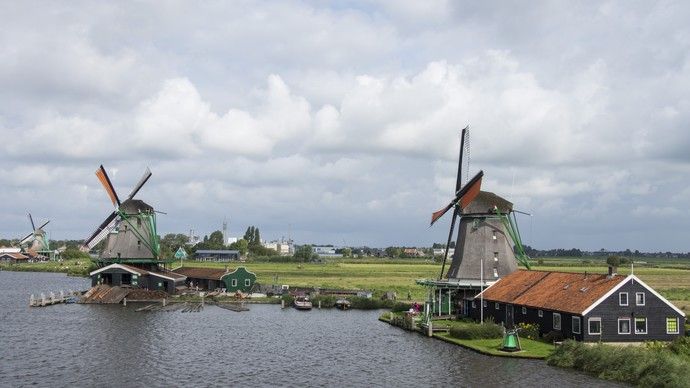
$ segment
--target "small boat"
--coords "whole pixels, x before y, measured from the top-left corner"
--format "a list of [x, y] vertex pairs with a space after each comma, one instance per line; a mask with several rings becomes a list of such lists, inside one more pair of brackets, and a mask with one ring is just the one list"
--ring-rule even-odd
[[312, 308], [312, 303], [307, 296], [299, 296], [294, 299], [293, 305], [295, 309], [302, 310], [311, 310]]
[[335, 303], [335, 307], [341, 310], [347, 310], [351, 308], [351, 302], [345, 299], [338, 299]]

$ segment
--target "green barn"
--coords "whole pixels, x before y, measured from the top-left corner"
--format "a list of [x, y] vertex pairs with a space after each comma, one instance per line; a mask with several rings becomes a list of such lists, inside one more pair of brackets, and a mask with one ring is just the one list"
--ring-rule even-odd
[[221, 277], [222, 281], [225, 285], [227, 292], [234, 292], [239, 291], [245, 293], [249, 293], [255, 284], [256, 282], [256, 274], [247, 270], [245, 267], [238, 267], [233, 271], [226, 274]]

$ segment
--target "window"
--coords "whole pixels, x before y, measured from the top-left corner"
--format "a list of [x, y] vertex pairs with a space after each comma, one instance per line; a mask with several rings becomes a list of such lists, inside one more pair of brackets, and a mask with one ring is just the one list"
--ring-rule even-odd
[[488, 305], [487, 301], [483, 301], [483, 306], [485, 309]]
[[588, 319], [588, 334], [593, 335], [600, 335], [601, 333], [601, 318], [596, 317], [596, 318], [593, 317]]
[[553, 313], [553, 329], [556, 330], [561, 330], [561, 317], [560, 313]]
[[618, 334], [630, 334], [630, 318], [619, 318], [618, 321]]
[[476, 308], [476, 302], [473, 300], [471, 304], [472, 309], [473, 308]]
[[645, 293], [643, 292], [640, 292], [636, 293], [636, 305], [639, 306], [644, 306], [645, 304]]
[[494, 261], [497, 262], [498, 262], [498, 257], [499, 253], [498, 252], [494, 252]]
[[543, 317], [543, 312], [542, 310], [538, 310], [538, 317]]
[[496, 231], [497, 230], [493, 230], [493, 240], [497, 240]]
[[635, 320], [635, 334], [647, 334], [647, 319], [644, 317], [636, 317]]
[[575, 334], [580, 334], [581, 332], [581, 321], [580, 317], [578, 317], [574, 316], [573, 318], [572, 316], [572, 332]]
[[667, 319], [666, 317], [666, 328], [667, 334], [677, 334], [679, 333], [678, 320], [677, 318], [668, 317]]
[[523, 315], [527, 314], [527, 310], [526, 307], [522, 307], [522, 313]]
[[237, 279], [232, 279], [231, 281], [231, 285], [232, 287], [236, 287], [237, 285]]
[[498, 278], [498, 275], [497, 268], [493, 268], [493, 274], [495, 278]]
[[619, 305], [622, 306], [628, 306], [628, 293], [626, 292], [622, 292], [620, 293], [619, 294]]
[[499, 310], [500, 307], [498, 306], [500, 306], [498, 302], [496, 302], [495, 305], [495, 309], [498, 310]]
[[247, 287], [251, 285], [251, 280], [249, 279], [245, 279], [245, 286], [247, 286]]

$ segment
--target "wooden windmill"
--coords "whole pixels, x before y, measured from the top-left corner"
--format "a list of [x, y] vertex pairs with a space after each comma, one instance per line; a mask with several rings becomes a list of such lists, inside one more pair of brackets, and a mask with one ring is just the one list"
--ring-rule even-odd
[[[460, 217], [456, 245], [452, 262], [445, 277], [450, 281], [462, 281], [482, 280], [482, 283], [494, 281], [517, 270], [517, 259], [529, 269], [529, 264], [523, 249], [512, 206], [510, 202], [493, 193], [481, 191], [482, 171], [478, 173], [463, 186], [461, 178], [464, 152], [469, 133], [468, 128], [464, 128], [462, 132], [460, 153], [455, 196], [447, 206], [432, 214], [432, 225], [453, 207], [453, 213], [444, 258], [439, 280], [444, 277], [445, 266], [457, 218]], [[514, 245], [517, 253], [513, 250]]]
[[156, 215], [154, 209], [142, 200], [134, 199], [134, 197], [148, 180], [152, 174], [148, 168], [125, 200], [121, 201], [110, 180], [102, 164], [96, 174], [111, 200], [115, 209], [83, 243], [84, 247], [90, 249], [107, 237], [105, 245], [99, 256], [99, 265], [106, 265], [112, 263], [156, 263], [160, 258], [160, 247], [156, 227]]
[[49, 254], [51, 253], [47, 234], [43, 228], [51, 221], [49, 220], [44, 223], [37, 228], [36, 228], [31, 214], [28, 212], [28, 217], [32, 228], [32, 232], [28, 234], [20, 240], [20, 246], [26, 250], [42, 254]]

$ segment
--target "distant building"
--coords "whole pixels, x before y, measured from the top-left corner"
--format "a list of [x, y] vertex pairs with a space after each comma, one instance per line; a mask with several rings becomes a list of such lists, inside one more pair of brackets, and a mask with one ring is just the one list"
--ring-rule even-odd
[[541, 334], [558, 331], [563, 337], [588, 342], [640, 342], [653, 340], [670, 341], [683, 336], [685, 314], [634, 275], [620, 276], [611, 269], [608, 274], [592, 274], [519, 270], [501, 278], [472, 299], [465, 300], [466, 310], [472, 318], [479, 320], [482, 313], [482, 298], [484, 319], [490, 318], [509, 327], [521, 323], [537, 324]]
[[194, 259], [197, 261], [210, 261], [225, 262], [239, 260], [240, 258], [240, 252], [237, 250], [197, 250], [194, 255]]
[[290, 244], [285, 242], [275, 241], [271, 241], [273, 242], [264, 243], [263, 246], [268, 249], [272, 249], [276, 251], [279, 255], [284, 256], [290, 255], [292, 253], [292, 249]]
[[320, 256], [321, 257], [325, 257], [338, 258], [344, 256], [341, 254], [336, 253], [336, 251], [335, 247], [331, 246], [312, 246], [312, 252]]
[[[434, 248], [433, 251], [433, 255], [436, 256], [444, 256], [445, 252], [445, 248]], [[455, 249], [453, 248], [449, 248], [448, 253], [449, 257], [451, 257], [454, 255]]]

